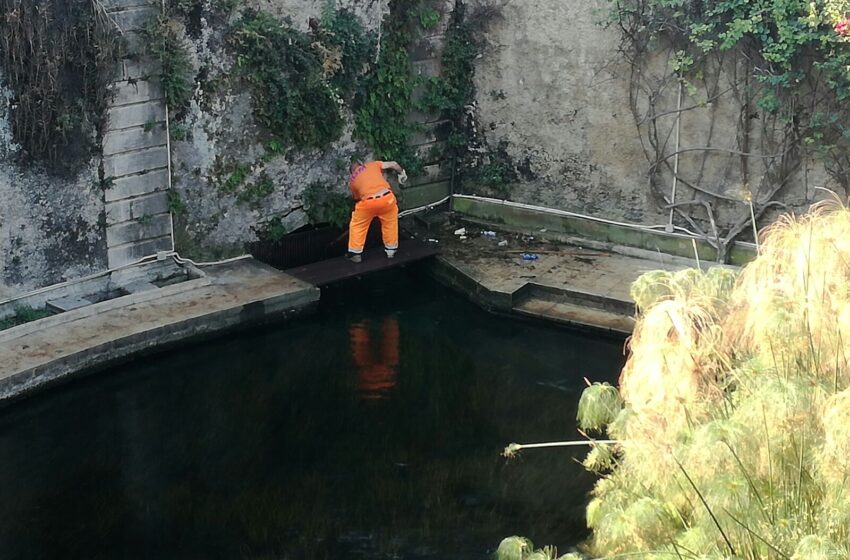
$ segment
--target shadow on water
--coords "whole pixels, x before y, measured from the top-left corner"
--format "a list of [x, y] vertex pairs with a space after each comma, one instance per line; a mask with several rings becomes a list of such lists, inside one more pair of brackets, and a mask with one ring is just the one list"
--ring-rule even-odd
[[506, 443], [575, 438], [575, 412], [583, 378], [614, 381], [623, 362], [622, 342], [493, 317], [419, 276], [396, 272], [327, 290], [317, 315], [267, 330], [254, 331], [152, 357], [57, 388], [0, 412], [0, 553], [3, 558], [312, 558], [487, 559], [502, 537], [518, 534], [565, 548], [584, 537], [583, 509], [592, 480], [573, 459], [584, 451], [530, 450], [510, 462], [499, 455]]

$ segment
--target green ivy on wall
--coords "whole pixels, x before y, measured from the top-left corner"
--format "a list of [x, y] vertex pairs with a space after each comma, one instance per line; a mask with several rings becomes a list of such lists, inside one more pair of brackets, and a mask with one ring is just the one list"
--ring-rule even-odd
[[741, 88], [752, 94], [758, 109], [779, 119], [794, 130], [793, 134], [827, 158], [845, 159], [844, 152], [850, 138], [850, 115], [846, 102], [850, 94], [850, 3], [846, 0], [763, 0], [759, 1], [723, 0], [709, 3], [695, 0], [611, 0], [610, 20], [624, 33], [626, 51], [638, 56], [651, 50], [659, 37], [666, 37], [677, 49], [672, 68], [694, 93], [689, 79], [707, 72], [707, 62], [717, 55], [736, 51], [746, 63], [754, 85]]
[[267, 13], [250, 10], [245, 12], [232, 35], [237, 51], [237, 67], [241, 75], [252, 87], [255, 117], [265, 128], [288, 144], [303, 148], [321, 148], [336, 140], [341, 134], [343, 122], [336, 96], [324, 77], [322, 61], [313, 49], [308, 35], [294, 30]]
[[474, 100], [475, 91], [473, 79], [474, 75], [474, 60], [478, 51], [466, 14], [466, 5], [459, 0], [456, 4], [446, 35], [445, 44], [441, 59], [441, 76], [429, 78], [420, 106], [421, 110], [439, 113], [452, 122], [452, 131], [448, 140], [449, 155], [462, 158], [472, 140], [472, 133], [469, 128], [466, 109]]
[[384, 22], [378, 62], [365, 81], [363, 97], [355, 114], [356, 136], [366, 141], [378, 159], [398, 161], [410, 174], [422, 173], [422, 162], [409, 144], [410, 138], [417, 128], [407, 120], [413, 106], [412, 95], [419, 81], [413, 74], [409, 49], [416, 32], [418, 21], [414, 8], [418, 3], [411, 0], [395, 0], [390, 3], [390, 17]]
[[324, 148], [340, 137], [344, 124], [342, 109], [355, 90], [370, 49], [371, 40], [354, 14], [346, 10], [326, 11], [322, 22], [316, 25], [313, 33], [300, 32], [263, 11], [246, 10], [231, 36], [237, 52], [237, 69], [252, 88], [255, 118], [272, 134], [288, 145], [303, 149]]
[[194, 86], [194, 72], [187, 52], [179, 38], [177, 21], [165, 15], [161, 15], [150, 22], [143, 32], [147, 39], [146, 48], [149, 55], [159, 63], [159, 79], [162, 86], [166, 101], [174, 119], [178, 121], [184, 117], [192, 99]]

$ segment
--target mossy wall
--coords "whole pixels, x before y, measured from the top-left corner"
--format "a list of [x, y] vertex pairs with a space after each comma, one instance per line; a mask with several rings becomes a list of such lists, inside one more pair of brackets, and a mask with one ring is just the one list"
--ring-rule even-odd
[[[415, 120], [430, 120], [414, 114], [410, 97], [421, 80], [416, 76], [437, 70], [432, 61], [455, 1], [391, 0], [297, 1], [277, 0], [261, 7], [248, 3], [202, 3], [169, 13], [177, 43], [187, 55], [186, 73], [193, 92], [183, 108], [173, 109], [171, 132], [177, 249], [192, 257], [212, 258], [243, 253], [245, 244], [263, 237], [274, 237], [314, 222], [344, 220], [349, 202], [347, 179], [351, 157], [397, 159], [407, 166], [419, 165], [422, 175], [442, 173], [405, 158], [416, 155], [416, 149], [383, 148], [372, 136], [377, 127], [390, 134], [400, 133], [404, 145], [417, 143], [415, 136], [427, 128], [416, 125]], [[399, 55], [408, 66], [406, 77], [379, 83], [381, 70], [392, 66]], [[388, 85], [393, 89], [377, 105], [381, 116], [363, 115], [371, 92]], [[402, 33], [403, 50], [392, 50], [391, 33]], [[390, 101], [408, 105], [400, 117], [389, 112]], [[426, 50], [426, 62], [417, 66], [415, 52]], [[423, 23], [419, 15], [436, 18]]]

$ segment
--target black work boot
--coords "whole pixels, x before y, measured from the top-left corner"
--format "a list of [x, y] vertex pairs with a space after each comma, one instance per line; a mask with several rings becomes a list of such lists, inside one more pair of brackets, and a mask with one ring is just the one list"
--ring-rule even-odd
[[362, 261], [362, 255], [358, 253], [353, 253], [349, 252], [346, 257], [350, 262], [355, 263], [361, 263]]

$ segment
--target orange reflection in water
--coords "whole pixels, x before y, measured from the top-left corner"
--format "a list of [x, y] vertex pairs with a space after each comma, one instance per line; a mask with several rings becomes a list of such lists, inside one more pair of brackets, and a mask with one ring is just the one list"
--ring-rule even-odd
[[371, 337], [369, 326], [364, 322], [353, 323], [349, 328], [353, 361], [357, 369], [357, 387], [360, 397], [367, 400], [378, 400], [386, 397], [386, 393], [396, 385], [399, 361], [399, 325], [396, 318], [385, 318], [381, 325], [379, 340], [373, 341]]

